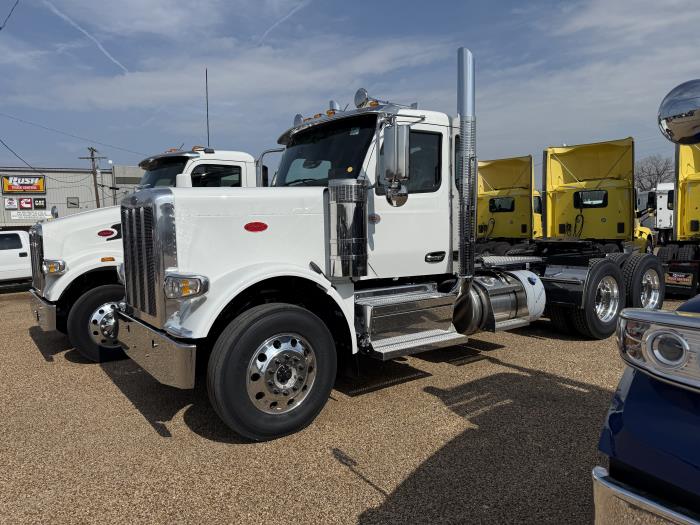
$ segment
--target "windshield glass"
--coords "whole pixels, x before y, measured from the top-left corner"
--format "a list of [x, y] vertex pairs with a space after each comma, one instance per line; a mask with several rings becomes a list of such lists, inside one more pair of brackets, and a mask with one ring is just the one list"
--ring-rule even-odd
[[172, 187], [176, 186], [176, 176], [183, 172], [186, 164], [189, 159], [186, 157], [179, 157], [168, 157], [158, 158], [142, 166], [146, 170], [142, 177], [138, 187], [141, 188], [164, 187]]
[[325, 186], [330, 179], [347, 178], [355, 178], [359, 175], [366, 152], [375, 131], [376, 115], [370, 114], [342, 119], [305, 130], [293, 135], [281, 159], [279, 169], [274, 182], [274, 186]]

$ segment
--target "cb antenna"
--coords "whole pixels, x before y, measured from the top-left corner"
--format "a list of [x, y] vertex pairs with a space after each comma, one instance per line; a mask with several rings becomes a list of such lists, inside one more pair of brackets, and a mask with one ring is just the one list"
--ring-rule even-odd
[[211, 147], [210, 146], [210, 138], [209, 115], [209, 108], [208, 85], [208, 70], [209, 69], [205, 68], [205, 89], [206, 111], [206, 117], [207, 139], [207, 148]]

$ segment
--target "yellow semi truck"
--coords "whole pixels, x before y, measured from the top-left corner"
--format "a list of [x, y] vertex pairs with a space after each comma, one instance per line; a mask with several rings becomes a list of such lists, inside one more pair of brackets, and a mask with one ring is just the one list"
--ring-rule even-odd
[[[676, 150], [675, 175], [675, 190], [670, 190], [667, 205], [671, 205], [673, 212], [671, 239], [658, 249], [657, 254], [664, 265], [665, 279], [669, 292], [685, 295], [694, 295], [698, 293], [698, 286], [700, 279], [700, 145], [677, 145]], [[657, 202], [651, 202], [649, 208], [656, 207]]]
[[591, 240], [601, 244], [606, 253], [623, 252], [626, 247], [648, 252], [653, 251], [653, 232], [648, 228], [639, 225], [636, 218], [634, 182], [634, 140], [630, 138], [580, 145], [549, 147], [543, 153], [543, 176], [546, 194], [545, 203], [545, 236], [549, 238], [574, 238]]
[[525, 247], [531, 239], [542, 237], [541, 200], [540, 194], [535, 189], [534, 168], [531, 156], [508, 158], [483, 161], [478, 162], [477, 252], [481, 254], [504, 255], [513, 249]]

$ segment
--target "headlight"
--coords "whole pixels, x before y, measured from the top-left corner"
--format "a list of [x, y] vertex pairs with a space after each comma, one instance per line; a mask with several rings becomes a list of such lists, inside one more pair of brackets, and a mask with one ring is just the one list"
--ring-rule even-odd
[[172, 274], [166, 276], [164, 284], [164, 291], [167, 298], [172, 299], [189, 298], [202, 295], [208, 291], [209, 283], [207, 277], [187, 275], [178, 275]]
[[664, 379], [700, 389], [700, 316], [693, 314], [634, 309], [626, 309], [621, 314], [618, 324], [617, 339], [622, 358], [632, 366]]
[[66, 265], [65, 261], [61, 260], [56, 260], [44, 259], [42, 263], [42, 271], [45, 275], [54, 274], [60, 274], [64, 273], [66, 269]]

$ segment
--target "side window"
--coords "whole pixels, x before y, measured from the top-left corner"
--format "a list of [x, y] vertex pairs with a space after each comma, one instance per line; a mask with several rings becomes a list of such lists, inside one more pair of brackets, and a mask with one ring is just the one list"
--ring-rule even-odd
[[496, 198], [491, 198], [489, 201], [489, 210], [491, 213], [508, 212], [513, 212], [515, 208], [515, 199], [512, 197], [500, 197]]
[[441, 134], [418, 131], [411, 131], [409, 140], [410, 158], [409, 178], [408, 187], [409, 193], [433, 192], [439, 189], [441, 182]]
[[19, 235], [15, 233], [11, 234], [0, 234], [0, 250], [13, 250], [22, 248], [22, 244]]
[[534, 196], [533, 199], [533, 212], [537, 214], [541, 214], [542, 212], [542, 201], [541, 196]]
[[675, 190], [671, 190], [668, 192], [667, 201], [667, 209], [672, 210], [674, 209], [674, 204]]
[[574, 208], [578, 209], [589, 208], [603, 208], [608, 206], [608, 194], [607, 190], [583, 190], [575, 192], [573, 196], [574, 203]]
[[241, 166], [206, 164], [199, 164], [193, 169], [191, 174], [193, 187], [241, 187]]
[[[437, 191], [441, 183], [441, 134], [437, 133], [417, 131], [410, 131], [409, 138], [409, 152], [410, 160], [408, 188], [409, 193], [424, 193]], [[381, 195], [385, 193], [384, 187], [385, 181], [381, 179], [377, 182], [376, 193]], [[380, 150], [380, 164], [384, 149], [383, 144]]]

